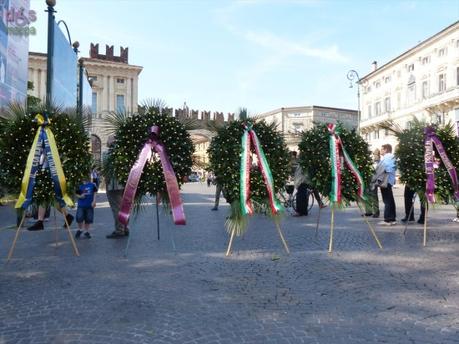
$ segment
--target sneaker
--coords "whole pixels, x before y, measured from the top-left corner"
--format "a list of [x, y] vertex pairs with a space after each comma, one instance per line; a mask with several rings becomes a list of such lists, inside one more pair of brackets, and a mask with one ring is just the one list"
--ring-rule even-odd
[[396, 221], [381, 221], [377, 223], [379, 224], [377, 225], [390, 226], [395, 225], [396, 223]]
[[39, 221], [41, 220], [37, 221], [31, 226], [27, 228], [27, 230], [32, 231], [44, 230], [43, 221]]
[[326, 205], [322, 203], [321, 205], [320, 203], [319, 207], [322, 209], [328, 206]]
[[371, 216], [374, 218], [379, 218], [380, 215], [379, 212], [374, 214]]
[[[74, 219], [74, 216], [70, 214], [67, 214], [66, 219], [69, 227], [70, 227]], [[66, 228], [66, 224], [64, 221], [63, 228]]]
[[423, 221], [425, 220], [420, 218], [417, 222], [418, 224], [422, 224], [423, 225], [425, 221]]
[[81, 230], [77, 230], [76, 235], [75, 233], [75, 238], [78, 239], [79, 239], [82, 233], [82, 231]]
[[459, 217], [455, 217], [457, 218], [453, 218], [452, 221], [453, 222], [459, 222]]
[[213, 211], [217, 211], [218, 209], [218, 207], [214, 207], [210, 209]]
[[366, 213], [361, 215], [363, 217], [368, 217], [373, 216], [373, 213]]
[[129, 235], [129, 234], [128, 230], [127, 232], [115, 230], [111, 234], [107, 235], [106, 234], [106, 238], [111, 239], [123, 238]]
[[402, 219], [401, 220], [402, 223], [413, 222], [415, 221], [413, 217], [413, 219], [407, 219], [406, 217]]
[[85, 232], [84, 234], [85, 238], [90, 239], [91, 237], [90, 233], [89, 232]]

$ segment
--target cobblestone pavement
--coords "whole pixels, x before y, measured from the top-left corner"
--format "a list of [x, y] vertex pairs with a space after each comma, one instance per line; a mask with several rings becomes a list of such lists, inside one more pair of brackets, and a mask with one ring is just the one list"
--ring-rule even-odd
[[[330, 209], [323, 210], [317, 237], [315, 231], [318, 210], [316, 205], [308, 218], [285, 217], [281, 225], [291, 251], [290, 255], [285, 254], [273, 223], [263, 217], [251, 218], [246, 236], [235, 240], [231, 258], [224, 255], [228, 239], [223, 227], [228, 208], [224, 201], [218, 211], [211, 211], [214, 188], [197, 183], [184, 185], [184, 197], [188, 226], [175, 227], [167, 213], [160, 211], [161, 241], [157, 241], [155, 206], [149, 205], [132, 223], [128, 258], [124, 257], [125, 239], [109, 240], [104, 238], [112, 229], [111, 213], [104, 196], [100, 193], [92, 239], [82, 239], [77, 242], [81, 255], [75, 258], [65, 232], [59, 228], [56, 249], [53, 219], [46, 223], [46, 231], [21, 233], [12, 262], [4, 264], [15, 231], [7, 226], [15, 223], [11, 207], [0, 207], [0, 280], [0, 344], [13, 343], [185, 343], [193, 344], [264, 343], [459, 343], [459, 225], [449, 221], [455, 215], [451, 206], [440, 206], [431, 211], [428, 246], [422, 247], [422, 225], [410, 225], [405, 237], [401, 225], [375, 228], [385, 248], [381, 251], [377, 248], [356, 208], [336, 212], [335, 245], [333, 254], [327, 254]], [[401, 189], [396, 191], [399, 219], [401, 214]]]

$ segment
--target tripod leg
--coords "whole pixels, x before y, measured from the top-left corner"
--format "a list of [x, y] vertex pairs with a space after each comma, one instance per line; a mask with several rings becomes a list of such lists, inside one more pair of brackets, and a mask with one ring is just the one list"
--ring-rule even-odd
[[288, 254], [290, 254], [290, 252], [286, 241], [283, 235], [280, 227], [279, 222], [276, 218], [274, 221], [278, 232], [285, 249]]
[[159, 215], [159, 206], [158, 204], [159, 198], [157, 194], [156, 199], [156, 212], [157, 228], [157, 239], [160, 240], [160, 232]]
[[8, 263], [12, 256], [13, 255], [17, 240], [19, 236], [20, 230], [22, 226], [25, 219], [26, 212], [24, 210], [24, 213], [22, 217], [21, 221], [18, 227], [17, 228], [16, 234], [11, 247], [7, 258], [7, 261]]
[[423, 244], [424, 248], [426, 246], [427, 240], [427, 228], [428, 210], [428, 204], [427, 202], [425, 209], [424, 226]]
[[319, 207], [319, 211], [318, 213], [316, 227], [315, 234], [315, 238], [319, 237], [318, 236], [318, 230], [320, 222], [320, 218], [322, 209], [323, 208]]
[[235, 229], [233, 229], [231, 233], [230, 239], [227, 250], [226, 255], [227, 256], [229, 256], [231, 254], [231, 250], [232, 244], [235, 234]]
[[332, 205], [331, 208], [331, 219], [330, 232], [329, 247], [328, 252], [331, 253], [333, 248], [333, 243], [334, 225], [334, 205]]
[[412, 203], [409, 214], [407, 218], [407, 219], [404, 230], [403, 235], [405, 235], [407, 230], [408, 224], [409, 218], [410, 220], [412, 213], [413, 215], [414, 209], [414, 205], [416, 198], [416, 192], [412, 199]]
[[[365, 216], [363, 216], [364, 221], [365, 221], [369, 228], [370, 232], [372, 235], [377, 244], [380, 249], [384, 249], [383, 248], [379, 240], [373, 227]], [[360, 210], [361, 215], [364, 215], [364, 211], [361, 206], [359, 202], [357, 202], [358, 206]]]
[[62, 213], [63, 214], [66, 228], [71, 242], [76, 256], [80, 256], [79, 252], [74, 239], [67, 220], [67, 213], [64, 207]]

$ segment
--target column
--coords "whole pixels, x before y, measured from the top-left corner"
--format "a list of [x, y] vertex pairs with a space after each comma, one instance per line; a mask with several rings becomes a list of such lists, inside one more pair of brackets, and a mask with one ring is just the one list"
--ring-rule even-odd
[[97, 93], [100, 98], [98, 106], [98, 112], [103, 112], [107, 111], [107, 85], [106, 81], [107, 77], [106, 76], [102, 76], [100, 81], [101, 89], [102, 87], [101, 92]]
[[128, 112], [132, 112], [133, 109], [131, 100], [132, 98], [131, 90], [132, 88], [132, 81], [130, 77], [126, 78], [127, 85], [126, 86], [126, 109]]
[[40, 78], [39, 85], [37, 85], [40, 91], [39, 90], [40, 98], [44, 101], [45, 101], [46, 95], [46, 70], [41, 70], [40, 73]]
[[138, 93], [138, 77], [136, 77], [134, 78], [133, 91], [133, 97], [132, 95], [133, 101], [133, 111], [136, 112], [137, 112], [138, 96], [137, 91]]
[[115, 93], [116, 87], [116, 77], [112, 76], [111, 79], [110, 92], [111, 90], [110, 95], [111, 105], [112, 111], [117, 111], [116, 104], [116, 91]]

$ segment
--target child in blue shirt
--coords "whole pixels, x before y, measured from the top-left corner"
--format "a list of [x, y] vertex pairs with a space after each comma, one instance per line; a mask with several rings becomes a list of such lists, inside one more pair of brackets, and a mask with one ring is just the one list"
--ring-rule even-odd
[[96, 198], [95, 196], [98, 190], [96, 185], [92, 181], [91, 183], [89, 175], [88, 178], [80, 185], [76, 191], [76, 195], [78, 199], [78, 203], [76, 216], [76, 220], [79, 228], [75, 235], [75, 238], [79, 238], [83, 232], [83, 228], [85, 232], [84, 235], [88, 239], [92, 237], [89, 232], [90, 224], [92, 224], [94, 215], [94, 209], [96, 205]]

